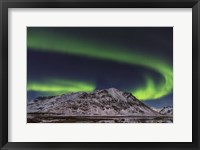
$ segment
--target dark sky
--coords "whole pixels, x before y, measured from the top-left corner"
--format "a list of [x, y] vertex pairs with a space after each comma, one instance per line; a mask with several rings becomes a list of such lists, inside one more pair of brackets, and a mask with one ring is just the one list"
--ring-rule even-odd
[[[28, 99], [32, 99], [38, 96], [49, 95], [54, 95], [60, 92], [65, 93], [80, 91], [82, 86], [87, 87], [91, 85], [91, 89], [104, 89], [113, 87], [123, 91], [130, 91], [134, 96], [134, 90], [136, 91], [139, 87], [143, 87], [143, 92], [146, 84], [146, 76], [150, 77], [153, 81], [155, 86], [153, 87], [158, 91], [152, 90], [148, 90], [148, 93], [153, 92], [143, 102], [155, 107], [159, 107], [169, 105], [173, 105], [173, 94], [172, 90], [167, 89], [168, 91], [164, 88], [165, 84], [165, 76], [163, 72], [160, 72], [158, 68], [164, 68], [166, 63], [170, 67], [172, 72], [173, 58], [173, 27], [61, 27], [27, 27], [27, 50], [27, 63]], [[128, 56], [133, 55], [133, 62], [132, 60], [126, 61], [127, 53]], [[152, 69], [151, 65], [144, 63], [151, 63], [160, 66]], [[160, 93], [164, 93], [155, 98], [155, 92]], [[103, 47], [103, 51], [98, 47]], [[138, 63], [134, 59], [139, 59]], [[140, 57], [136, 55], [133, 54], [139, 54]], [[161, 91], [162, 87], [165, 91]], [[82, 85], [77, 87], [78, 84]], [[67, 90], [65, 91], [65, 86]]]

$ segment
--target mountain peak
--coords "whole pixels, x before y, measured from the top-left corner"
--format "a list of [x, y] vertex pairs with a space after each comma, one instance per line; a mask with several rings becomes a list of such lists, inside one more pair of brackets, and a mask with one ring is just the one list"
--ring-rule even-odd
[[93, 92], [81, 92], [65, 94], [58, 96], [44, 97], [40, 98], [40, 100], [37, 99], [32, 101], [28, 103], [28, 113], [54, 113], [62, 115], [73, 116], [93, 116], [98, 115], [111, 116], [115, 115], [120, 116], [134, 115], [138, 116], [145, 115], [147, 116], [152, 115], [158, 115], [158, 112], [155, 111], [150, 108], [140, 101], [130, 93], [126, 92], [123, 92], [115, 88], [111, 88], [107, 89], [97, 90]]
[[106, 90], [110, 91], [114, 91], [119, 92], [119, 90], [115, 88], [111, 87], [113, 88], [109, 88]]

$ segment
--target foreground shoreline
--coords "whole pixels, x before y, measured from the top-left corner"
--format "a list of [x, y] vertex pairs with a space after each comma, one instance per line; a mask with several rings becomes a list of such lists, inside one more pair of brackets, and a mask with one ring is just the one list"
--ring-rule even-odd
[[57, 114], [39, 113], [28, 113], [27, 116], [27, 123], [173, 123], [173, 116], [166, 115], [148, 116], [124, 116], [120, 115], [116, 116], [101, 116], [97, 115], [85, 116], [78, 116], [72, 115], [74, 116], [69, 116]]

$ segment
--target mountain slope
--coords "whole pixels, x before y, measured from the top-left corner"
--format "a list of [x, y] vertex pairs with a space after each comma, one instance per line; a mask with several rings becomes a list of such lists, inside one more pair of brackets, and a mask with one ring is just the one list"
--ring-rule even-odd
[[168, 107], [163, 107], [159, 112], [160, 114], [165, 115], [173, 115], [173, 107], [171, 106], [166, 106]]
[[30, 113], [44, 113], [61, 115], [68, 116], [155, 116], [159, 115], [159, 113], [155, 111], [140, 101], [130, 93], [124, 92], [122, 92], [114, 88], [98, 90], [88, 93], [84, 92], [80, 92], [68, 94], [57, 96], [43, 97], [39, 97], [27, 103], [27, 112]]

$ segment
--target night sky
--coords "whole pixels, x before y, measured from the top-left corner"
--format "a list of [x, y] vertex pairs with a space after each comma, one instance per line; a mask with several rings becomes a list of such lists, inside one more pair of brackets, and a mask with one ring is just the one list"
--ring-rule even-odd
[[151, 106], [158, 107], [173, 105], [173, 27], [27, 27], [27, 97], [30, 100], [39, 96], [49, 96], [82, 91], [89, 92], [98, 89], [105, 89], [113, 87], [123, 91], [130, 92], [140, 100]]

